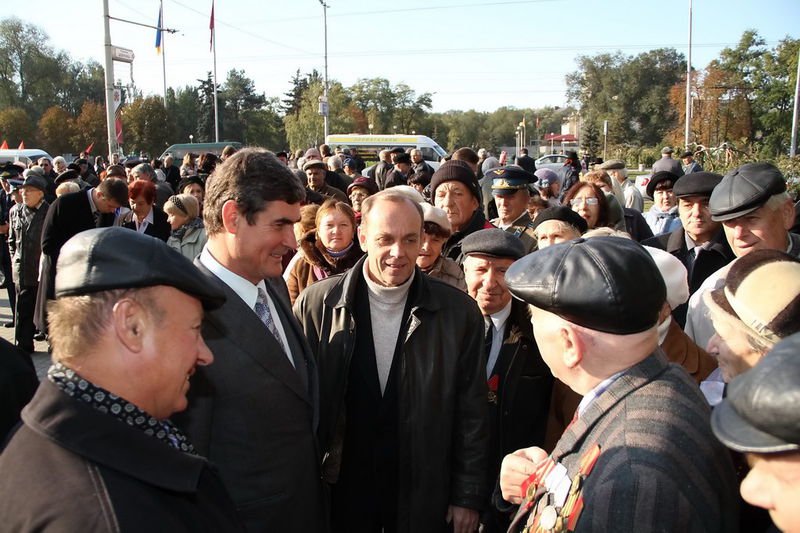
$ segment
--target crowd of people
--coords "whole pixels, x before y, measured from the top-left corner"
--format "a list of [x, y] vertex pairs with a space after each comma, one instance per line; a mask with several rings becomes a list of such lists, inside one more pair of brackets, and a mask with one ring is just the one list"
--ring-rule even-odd
[[[25, 170], [11, 163], [0, 168], [0, 204], [7, 237], [4, 262], [16, 343], [1, 343], [0, 512], [9, 531], [142, 531], [430, 532], [581, 531], [800, 532], [800, 255], [797, 213], [780, 170], [768, 163], [747, 163], [723, 176], [706, 171], [685, 152], [682, 166], [666, 146], [643, 192], [628, 177], [625, 161], [611, 160], [584, 167], [577, 153], [569, 152], [563, 168], [538, 168], [525, 150], [511, 163], [486, 151], [460, 148], [439, 162], [426, 162], [420, 150], [383, 149], [372, 167], [355, 151], [323, 145], [292, 153], [249, 148], [161, 161], [38, 161]], [[35, 338], [48, 340], [53, 364], [39, 384], [31, 360]]]

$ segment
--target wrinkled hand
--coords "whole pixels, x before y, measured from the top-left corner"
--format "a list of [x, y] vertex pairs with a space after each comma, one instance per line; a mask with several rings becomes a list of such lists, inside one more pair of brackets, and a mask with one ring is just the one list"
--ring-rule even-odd
[[453, 523], [453, 529], [454, 533], [473, 533], [478, 529], [479, 516], [478, 511], [466, 508], [449, 505], [446, 518], [447, 523]]
[[536, 469], [538, 463], [547, 458], [548, 454], [542, 448], [535, 447], [518, 450], [511, 454], [505, 456], [501, 464], [500, 477], [500, 486], [504, 500], [516, 505], [520, 504], [522, 500], [520, 493], [522, 484]]

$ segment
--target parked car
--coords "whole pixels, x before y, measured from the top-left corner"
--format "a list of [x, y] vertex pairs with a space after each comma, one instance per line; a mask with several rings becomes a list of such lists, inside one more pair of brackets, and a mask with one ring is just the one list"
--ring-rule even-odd
[[42, 157], [46, 157], [52, 162], [53, 158], [46, 152], [40, 149], [9, 149], [5, 150], [0, 150], [0, 165], [9, 162], [18, 162], [23, 164], [27, 167], [32, 161], [37, 161]]
[[551, 154], [540, 157], [536, 161], [536, 169], [547, 168], [552, 170], [556, 170], [562, 167], [567, 159], [566, 155], [560, 154]]
[[159, 158], [163, 161], [167, 155], [172, 155], [173, 159], [179, 164], [186, 154], [190, 152], [199, 155], [206, 153], [212, 153], [219, 156], [225, 147], [230, 145], [239, 150], [242, 146], [241, 142], [230, 142], [207, 143], [191, 143], [173, 144], [163, 152]]

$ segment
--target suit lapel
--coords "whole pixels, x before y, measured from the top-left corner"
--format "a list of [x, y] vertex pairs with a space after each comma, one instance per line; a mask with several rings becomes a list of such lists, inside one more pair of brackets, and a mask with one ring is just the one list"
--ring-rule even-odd
[[[196, 260], [195, 264], [202, 273], [221, 285], [227, 297], [226, 303], [221, 308], [205, 313], [205, 319], [213, 328], [218, 336], [226, 341], [235, 345], [258, 364], [277, 378], [309, 404], [313, 404], [299, 376], [276, 340], [252, 309], [250, 309], [234, 291]], [[212, 344], [216, 339], [212, 332], [207, 332], [209, 336], [208, 341]], [[297, 364], [303, 364], [299, 360]]]

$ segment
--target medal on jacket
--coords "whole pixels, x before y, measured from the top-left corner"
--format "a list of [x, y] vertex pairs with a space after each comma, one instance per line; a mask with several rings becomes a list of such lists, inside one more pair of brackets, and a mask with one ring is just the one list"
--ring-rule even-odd
[[588, 476], [591, 472], [601, 452], [599, 445], [595, 444], [581, 458], [578, 472], [570, 481], [565, 467], [550, 457], [539, 465], [536, 472], [522, 484], [523, 509], [531, 511], [522, 532], [527, 533], [570, 532], [575, 530], [579, 518], [584, 506], [582, 491]]
[[497, 404], [498, 402], [497, 392], [499, 385], [499, 375], [496, 374], [487, 381], [488, 389], [488, 402], [491, 404]]

